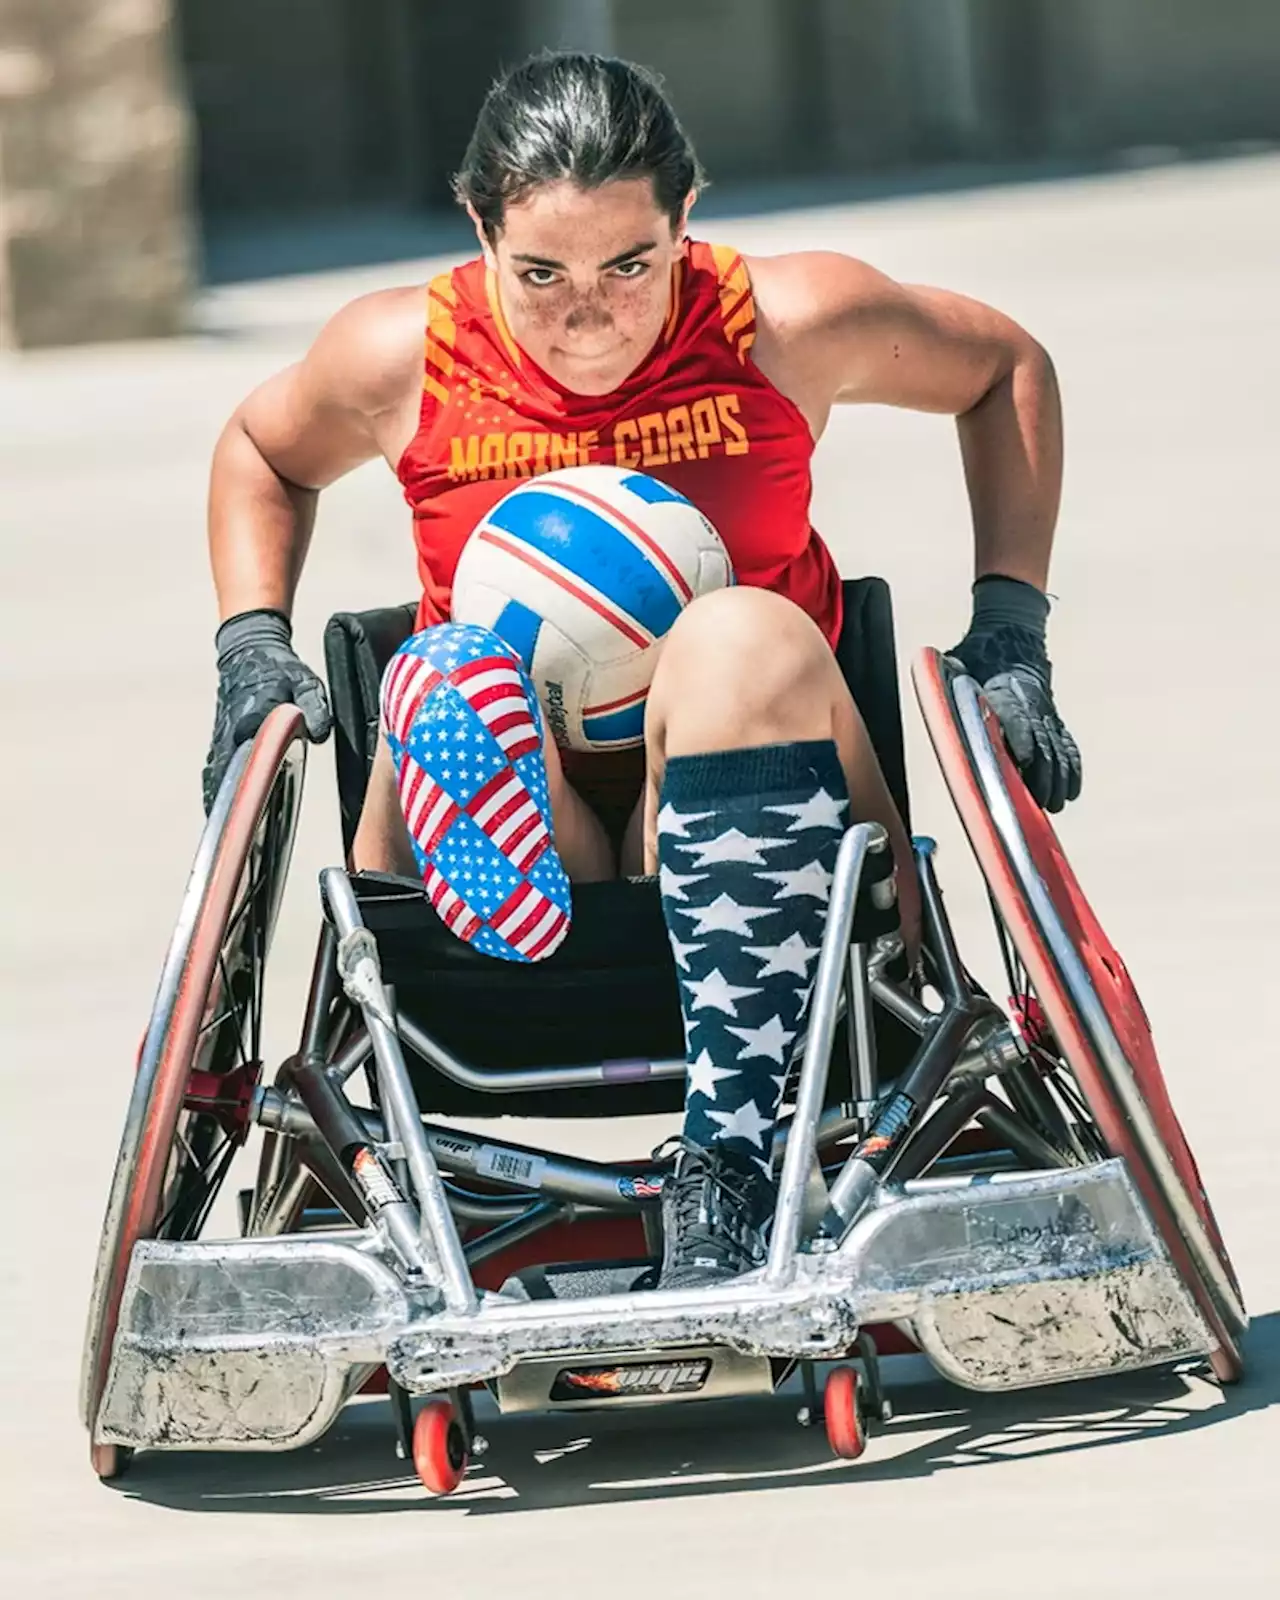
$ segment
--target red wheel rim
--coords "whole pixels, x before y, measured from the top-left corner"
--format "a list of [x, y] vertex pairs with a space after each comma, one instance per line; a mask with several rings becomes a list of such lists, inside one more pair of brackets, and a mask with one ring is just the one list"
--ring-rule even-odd
[[860, 1379], [855, 1367], [841, 1366], [831, 1370], [824, 1389], [824, 1417], [828, 1441], [833, 1454], [842, 1459], [856, 1460], [865, 1451], [867, 1440], [860, 1399]]
[[466, 1437], [453, 1405], [448, 1399], [436, 1398], [427, 1401], [419, 1411], [414, 1424], [412, 1442], [414, 1464], [421, 1482], [428, 1491], [437, 1495], [447, 1495], [458, 1487], [465, 1475], [469, 1464]]
[[[938, 653], [928, 649], [918, 656], [913, 677], [923, 716], [949, 790], [1001, 918], [1025, 968], [1063, 1055], [1078, 1083], [1110, 1154], [1124, 1159], [1181, 1274], [1222, 1348], [1214, 1354], [1214, 1371], [1238, 1376], [1241, 1364], [1236, 1342], [1222, 1311], [1184, 1239], [1162, 1183], [1142, 1151], [1125, 1110], [1113, 1092], [1095, 1046], [1018, 881], [988, 804], [984, 800]], [[1104, 932], [1064, 854], [1049, 819], [1032, 798], [1007, 752], [996, 718], [983, 699], [980, 710], [991, 751], [1030, 860], [1088, 978], [1181, 1184], [1232, 1287], [1239, 1289], [1194, 1160], [1170, 1100], [1144, 1008], [1122, 960]]]
[[[164, 1034], [162, 1048], [148, 1084], [136, 1084], [135, 1092], [147, 1095], [142, 1124], [133, 1155], [122, 1144], [115, 1182], [125, 1186], [108, 1260], [100, 1260], [86, 1341], [86, 1365], [81, 1384], [84, 1419], [92, 1435], [107, 1376], [133, 1245], [154, 1234], [166, 1170], [187, 1091], [187, 1077], [201, 1028], [204, 1003], [221, 955], [223, 934], [261, 821], [282, 768], [291, 759], [302, 761], [304, 726], [301, 712], [291, 704], [272, 711], [257, 735], [217, 844], [187, 950], [179, 987]], [[92, 1443], [91, 1460], [98, 1471], [99, 1453], [116, 1447]], [[108, 1207], [108, 1228], [116, 1200], [115, 1190]]]

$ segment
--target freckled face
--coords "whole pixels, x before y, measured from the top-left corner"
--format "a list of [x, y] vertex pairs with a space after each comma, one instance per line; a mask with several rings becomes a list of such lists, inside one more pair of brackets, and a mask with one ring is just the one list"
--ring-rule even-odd
[[636, 370], [657, 340], [669, 313], [673, 267], [682, 250], [683, 222], [676, 230], [656, 203], [651, 178], [619, 179], [588, 191], [569, 181], [541, 185], [505, 210], [503, 225], [492, 246], [480, 235], [487, 261], [496, 272], [502, 308], [513, 337], [534, 361], [569, 390], [584, 394], [608, 394]]

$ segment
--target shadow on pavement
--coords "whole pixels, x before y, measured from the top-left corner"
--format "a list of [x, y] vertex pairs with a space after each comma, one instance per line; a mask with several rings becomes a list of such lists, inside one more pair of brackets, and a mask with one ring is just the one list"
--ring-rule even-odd
[[280, 1455], [143, 1453], [117, 1485], [125, 1496], [173, 1508], [208, 1512], [380, 1514], [401, 1511], [482, 1514], [817, 1486], [837, 1481], [910, 1479], [947, 1471], [1131, 1443], [1219, 1424], [1280, 1402], [1280, 1310], [1254, 1318], [1246, 1342], [1247, 1373], [1240, 1385], [1221, 1391], [1201, 1377], [1202, 1367], [1167, 1368], [1045, 1389], [981, 1396], [933, 1379], [894, 1388], [895, 1420], [874, 1434], [865, 1457], [855, 1464], [832, 1459], [821, 1427], [802, 1429], [794, 1419], [800, 1391], [794, 1383], [769, 1399], [619, 1411], [499, 1418], [491, 1404], [478, 1407], [479, 1425], [491, 1447], [448, 1501], [432, 1501], [396, 1456], [386, 1402], [369, 1400], [349, 1407], [325, 1439], [310, 1448]]

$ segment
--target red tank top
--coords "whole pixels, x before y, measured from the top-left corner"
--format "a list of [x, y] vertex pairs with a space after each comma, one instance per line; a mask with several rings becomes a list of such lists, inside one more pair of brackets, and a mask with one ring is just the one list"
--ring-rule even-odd
[[640, 367], [608, 396], [584, 396], [563, 388], [518, 348], [505, 324], [493, 279], [480, 258], [433, 279], [428, 289], [424, 390], [418, 430], [396, 468], [412, 513], [422, 591], [418, 627], [447, 619], [455, 564], [468, 535], [515, 481], [558, 467], [599, 463], [637, 468], [666, 482], [696, 504], [722, 535], [740, 583], [768, 588], [790, 598], [817, 622], [834, 648], [842, 620], [841, 584], [832, 557], [810, 522], [812, 435], [800, 410], [771, 384], [748, 355], [755, 336], [754, 302], [746, 266], [732, 248], [691, 241], [676, 269], [672, 309], [662, 336]]

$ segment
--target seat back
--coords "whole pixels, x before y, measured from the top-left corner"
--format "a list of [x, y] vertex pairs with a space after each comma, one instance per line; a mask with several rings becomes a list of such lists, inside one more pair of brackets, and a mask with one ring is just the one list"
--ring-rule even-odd
[[[334, 719], [334, 741], [344, 851], [349, 853], [359, 820], [379, 734], [379, 689], [382, 673], [397, 648], [413, 631], [415, 605], [404, 605], [333, 616], [325, 629], [324, 648]], [[844, 621], [835, 656], [864, 719], [891, 795], [904, 821], [910, 828], [892, 604], [888, 584], [881, 578], [872, 576], [843, 581]]]
[[[655, 879], [623, 880], [575, 886], [573, 925], [562, 947], [535, 967], [491, 960], [455, 938], [437, 918], [419, 883], [363, 873], [353, 878], [364, 921], [377, 936], [384, 976], [394, 987], [400, 1009], [454, 1055], [479, 1068], [536, 1067], [560, 1063], [679, 1059], [685, 1054], [678, 986]], [[344, 846], [350, 851], [377, 746], [380, 674], [412, 627], [415, 608], [407, 605], [332, 618], [324, 638], [335, 722], [335, 740]], [[845, 583], [845, 624], [836, 655], [879, 755], [890, 790], [905, 817], [906, 789], [890, 595], [884, 580], [866, 578]], [[684, 1080], [616, 1081], [590, 1088], [487, 1093], [460, 1084], [413, 1056], [408, 1064], [423, 1112], [451, 1116], [617, 1116], [675, 1112], [683, 1103]], [[919, 1040], [879, 1007], [875, 1017], [880, 1070], [890, 1077], [910, 1059]], [[837, 1099], [851, 1097], [847, 1051], [841, 1038], [834, 1053], [829, 1095]]]

